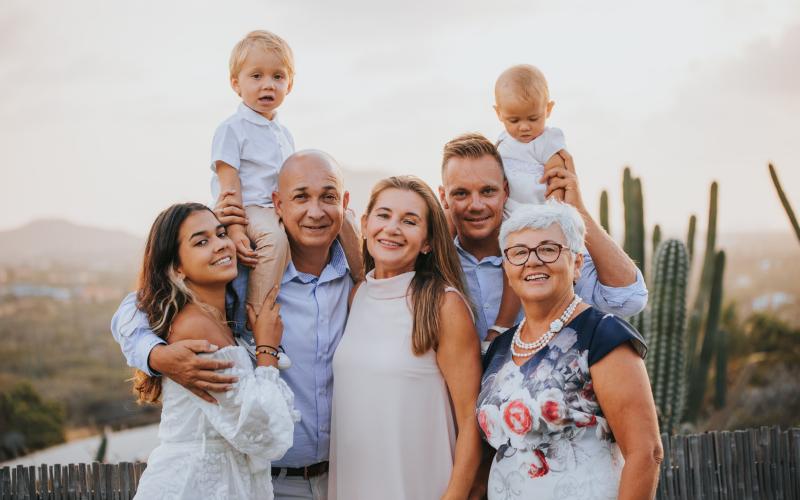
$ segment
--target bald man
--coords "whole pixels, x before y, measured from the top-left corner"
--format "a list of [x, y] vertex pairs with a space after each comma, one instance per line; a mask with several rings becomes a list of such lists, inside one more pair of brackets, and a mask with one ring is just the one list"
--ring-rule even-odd
[[[278, 296], [284, 328], [282, 344], [292, 361], [292, 366], [280, 374], [295, 394], [294, 407], [301, 412], [301, 421], [295, 425], [293, 446], [282, 459], [272, 464], [275, 499], [304, 498], [318, 500], [327, 498], [327, 481], [332, 385], [332, 358], [345, 327], [349, 296], [353, 283], [342, 247], [336, 238], [342, 226], [350, 194], [344, 190], [340, 168], [333, 158], [319, 151], [299, 151], [287, 159], [279, 175], [278, 192], [273, 193], [274, 205], [283, 222], [291, 249], [291, 259], [285, 271]], [[207, 391], [225, 391], [235, 379], [214, 372], [227, 366], [223, 362], [203, 359], [195, 354], [216, 350], [205, 341], [183, 341], [168, 345], [151, 331], [146, 316], [136, 308], [136, 297], [133, 292], [124, 299], [112, 321], [112, 332], [129, 364], [147, 373], [167, 376], [203, 398], [214, 401]], [[234, 334], [255, 349], [252, 334], [244, 328], [244, 301], [228, 296], [228, 318], [234, 320]], [[240, 207], [221, 201], [214, 211], [222, 223], [244, 222], [244, 211]], [[247, 287], [247, 269], [239, 265], [240, 272], [233, 285], [236, 296], [244, 298]]]

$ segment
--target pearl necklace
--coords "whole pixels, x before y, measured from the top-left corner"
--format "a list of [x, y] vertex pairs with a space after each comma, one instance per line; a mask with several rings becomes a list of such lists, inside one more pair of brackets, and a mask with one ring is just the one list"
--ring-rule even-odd
[[[513, 336], [513, 341], [511, 346], [512, 354], [518, 357], [527, 357], [536, 353], [545, 347], [549, 342], [564, 326], [566, 322], [572, 315], [576, 307], [583, 300], [576, 294], [571, 302], [560, 317], [551, 323], [547, 332], [538, 339], [530, 343], [521, 341], [521, 332], [525, 324], [525, 317], [522, 321]], [[515, 347], [531, 352], [525, 353], [517, 351]]]

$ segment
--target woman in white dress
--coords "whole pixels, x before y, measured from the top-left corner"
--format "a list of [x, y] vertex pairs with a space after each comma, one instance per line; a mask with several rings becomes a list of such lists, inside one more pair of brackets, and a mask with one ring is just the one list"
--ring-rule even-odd
[[478, 392], [481, 370], [478, 342], [464, 290], [458, 257], [441, 207], [428, 185], [413, 176], [400, 176], [383, 180], [374, 187], [361, 225], [365, 241], [366, 280], [356, 289], [346, 329], [333, 360], [334, 381], [329, 492], [331, 500], [405, 500], [466, 499], [479, 463], [480, 439], [473, 411]]
[[296, 414], [292, 407], [293, 393], [280, 378], [276, 367], [282, 326], [275, 301], [277, 291], [273, 289], [259, 314], [248, 307], [248, 314], [257, 345], [257, 368], [253, 368], [251, 357], [244, 347], [237, 346], [225, 316], [226, 285], [237, 276], [236, 251], [224, 228], [209, 209], [200, 203], [175, 204], [160, 214], [152, 226], [146, 245], [137, 306], [147, 314], [154, 332], [169, 342], [187, 339], [201, 339], [221, 348], [208, 356], [233, 363], [222, 373], [238, 376], [238, 381], [226, 392], [211, 392], [218, 404], [208, 403], [173, 381], [136, 371], [133, 390], [143, 402], [163, 402], [159, 432], [160, 444], [151, 454], [137, 490], [136, 499], [273, 499], [269, 461], [280, 458], [291, 445]]

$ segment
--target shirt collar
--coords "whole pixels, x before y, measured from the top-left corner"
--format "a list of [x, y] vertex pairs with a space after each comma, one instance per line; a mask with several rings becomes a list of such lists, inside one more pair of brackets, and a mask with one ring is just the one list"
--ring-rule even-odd
[[485, 262], [489, 263], [496, 266], [502, 266], [502, 256], [490, 256], [486, 257], [479, 262], [476, 257], [462, 247], [458, 235], [454, 239], [454, 243], [459, 254], [461, 256], [476, 265]]
[[278, 112], [276, 111], [272, 120], [270, 120], [250, 108], [243, 102], [238, 105], [237, 114], [246, 120], [257, 125], [264, 125], [268, 126], [278, 123]]
[[295, 281], [306, 284], [316, 281], [320, 284], [338, 279], [348, 274], [350, 270], [342, 247], [337, 238], [331, 246], [329, 261], [323, 269], [319, 277], [307, 273], [299, 272], [292, 261], [290, 261], [283, 276], [281, 284], [285, 284], [291, 281]]

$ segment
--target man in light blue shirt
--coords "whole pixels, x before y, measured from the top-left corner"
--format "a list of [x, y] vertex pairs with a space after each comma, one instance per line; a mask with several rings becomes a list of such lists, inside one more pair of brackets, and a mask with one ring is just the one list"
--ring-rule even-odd
[[[445, 144], [442, 166], [442, 184], [439, 188], [441, 201], [450, 214], [457, 234], [455, 241], [470, 295], [476, 310], [476, 328], [482, 340], [491, 340], [512, 325], [495, 325], [502, 297], [503, 285], [502, 256], [498, 238], [508, 188], [499, 153], [489, 140], [478, 134], [464, 134]], [[547, 197], [554, 189], [565, 189], [565, 201], [579, 210], [586, 224], [586, 246], [588, 250], [575, 287], [576, 293], [588, 303], [606, 312], [626, 317], [642, 311], [647, 303], [648, 293], [641, 273], [627, 255], [593, 219], [583, 204], [572, 159], [564, 150], [558, 154], [564, 164], [547, 171], [544, 181], [548, 183]], [[521, 310], [516, 322], [522, 319]]]
[[[273, 479], [275, 498], [306, 498], [318, 500], [327, 498], [327, 463], [329, 450], [332, 388], [332, 357], [343, 333], [347, 316], [349, 295], [353, 285], [343, 250], [336, 238], [341, 228], [350, 195], [343, 189], [340, 171], [334, 160], [324, 153], [310, 151], [296, 153], [288, 158], [279, 175], [279, 191], [273, 195], [276, 209], [282, 219], [290, 244], [292, 259], [285, 272], [278, 297], [284, 329], [282, 344], [292, 361], [292, 366], [280, 374], [295, 394], [294, 405], [301, 414], [301, 421], [295, 425], [293, 446], [282, 459], [273, 463]], [[236, 380], [213, 372], [225, 366], [221, 362], [201, 359], [194, 354], [217, 349], [201, 341], [179, 342], [167, 345], [150, 330], [146, 316], [137, 309], [135, 295], [131, 293], [123, 302], [112, 320], [112, 333], [121, 346], [129, 364], [148, 373], [158, 372], [171, 378], [205, 399], [211, 398], [207, 391], [225, 390]], [[235, 333], [254, 347], [252, 336], [244, 327], [244, 306], [236, 297], [245, 297], [247, 276], [241, 272], [233, 284], [234, 292], [229, 298], [229, 318], [233, 318]], [[215, 210], [221, 222], [228, 224], [244, 214], [238, 207], [226, 206]]]

